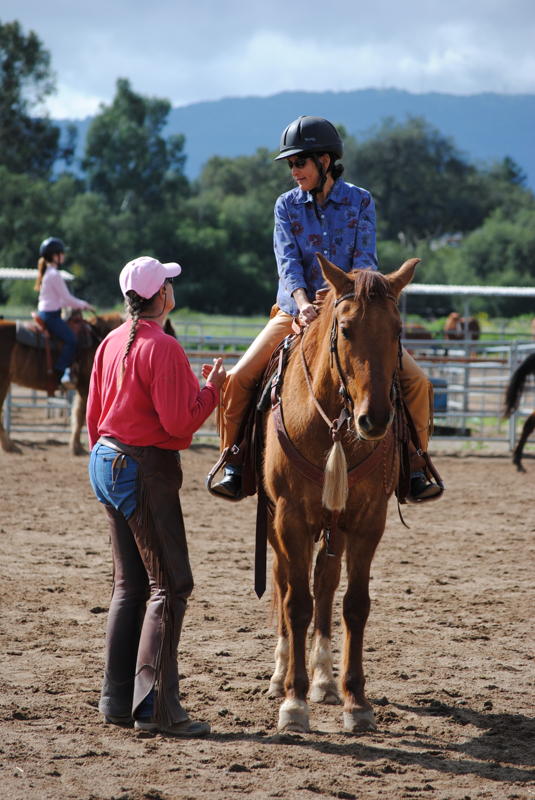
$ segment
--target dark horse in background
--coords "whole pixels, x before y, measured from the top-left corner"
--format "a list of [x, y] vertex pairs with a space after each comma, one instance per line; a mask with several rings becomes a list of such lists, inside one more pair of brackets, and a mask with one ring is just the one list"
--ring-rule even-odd
[[[535, 352], [526, 358], [515, 371], [506, 390], [504, 415], [507, 419], [518, 407], [527, 377], [531, 374], [535, 374]], [[526, 442], [528, 438], [535, 429], [535, 409], [526, 420], [523, 427], [520, 438], [513, 453], [513, 462], [516, 466], [518, 471], [525, 472], [525, 470], [521, 463], [523, 450]]]
[[[375, 271], [357, 270], [348, 274], [318, 255], [329, 290], [320, 313], [291, 351], [279, 397], [267, 420], [265, 448], [264, 486], [275, 511], [267, 533], [274, 552], [273, 572], [278, 614], [278, 641], [275, 653], [275, 670], [270, 683], [269, 696], [285, 698], [279, 710], [279, 731], [310, 731], [307, 695], [313, 702], [340, 703], [339, 690], [333, 674], [331, 646], [332, 606], [344, 552], [347, 572], [347, 589], [343, 601], [345, 639], [340, 676], [344, 706], [343, 727], [350, 733], [375, 728], [373, 710], [365, 694], [362, 658], [364, 630], [370, 607], [369, 588], [371, 562], [385, 527], [388, 500], [398, 482], [399, 461], [393, 427], [400, 346], [401, 321], [397, 303], [401, 291], [412, 279], [418, 259], [408, 260], [397, 272], [384, 276]], [[306, 654], [307, 630], [313, 620], [312, 649], [309, 664], [312, 679], [309, 684]], [[280, 437], [283, 407], [285, 428], [288, 441]], [[313, 566], [314, 543], [320, 540], [319, 549]]]
[[[0, 445], [4, 451], [11, 452], [19, 450], [8, 435], [2, 424], [2, 407], [11, 383], [33, 389], [50, 392], [51, 388], [50, 377], [47, 371], [45, 352], [43, 348], [21, 343], [17, 338], [17, 323], [13, 321], [0, 320]], [[70, 451], [77, 456], [85, 452], [80, 440], [81, 430], [84, 424], [90, 376], [96, 350], [99, 344], [111, 330], [125, 321], [119, 313], [112, 313], [95, 317], [89, 321], [83, 320], [82, 324], [85, 328], [85, 346], [78, 346], [75, 364], [73, 370], [76, 392], [71, 417]]]

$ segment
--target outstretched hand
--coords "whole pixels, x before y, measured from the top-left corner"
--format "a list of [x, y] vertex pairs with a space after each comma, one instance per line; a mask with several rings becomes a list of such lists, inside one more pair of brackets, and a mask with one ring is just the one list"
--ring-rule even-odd
[[202, 364], [201, 371], [202, 376], [206, 381], [211, 383], [219, 389], [223, 384], [226, 378], [226, 371], [223, 365], [223, 358], [213, 358], [213, 365], [207, 364]]

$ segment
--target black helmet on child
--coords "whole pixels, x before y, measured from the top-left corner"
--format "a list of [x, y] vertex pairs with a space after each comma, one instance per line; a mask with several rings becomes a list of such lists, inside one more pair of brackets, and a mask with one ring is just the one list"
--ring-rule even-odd
[[341, 158], [343, 154], [343, 142], [335, 126], [326, 119], [312, 116], [300, 116], [286, 127], [281, 136], [280, 145], [280, 154], [273, 160], [278, 160], [303, 153], [333, 153], [337, 158]]
[[47, 258], [56, 254], [65, 252], [65, 246], [62, 240], [56, 237], [49, 237], [42, 242], [39, 249], [39, 256], [42, 257]]

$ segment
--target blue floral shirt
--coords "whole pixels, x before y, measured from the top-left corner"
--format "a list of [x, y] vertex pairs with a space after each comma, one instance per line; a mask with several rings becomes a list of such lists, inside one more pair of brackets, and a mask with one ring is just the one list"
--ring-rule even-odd
[[274, 250], [278, 268], [279, 280], [277, 303], [280, 309], [294, 316], [299, 312], [291, 293], [299, 288], [304, 288], [310, 300], [314, 299], [316, 291], [325, 285], [322, 273], [315, 254], [320, 251], [331, 261], [346, 272], [355, 269], [377, 269], [375, 205], [372, 196], [368, 191], [338, 179], [334, 184], [324, 207], [318, 206], [320, 220], [316, 215], [311, 194], [303, 191], [298, 187], [283, 194], [278, 198], [275, 205]]

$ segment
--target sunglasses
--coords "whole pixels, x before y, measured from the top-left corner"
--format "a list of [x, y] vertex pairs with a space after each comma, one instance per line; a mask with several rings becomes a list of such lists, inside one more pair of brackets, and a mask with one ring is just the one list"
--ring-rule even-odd
[[166, 284], [173, 284], [173, 279], [172, 277], [170, 278], [166, 278], [164, 282]]
[[288, 166], [291, 171], [294, 168], [301, 169], [305, 166], [310, 157], [308, 156], [300, 156], [293, 160], [287, 159]]

